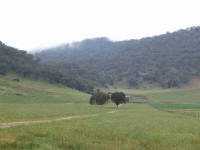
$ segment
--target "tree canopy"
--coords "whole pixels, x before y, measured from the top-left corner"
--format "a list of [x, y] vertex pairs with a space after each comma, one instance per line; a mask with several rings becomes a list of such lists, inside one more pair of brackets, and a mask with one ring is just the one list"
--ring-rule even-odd
[[110, 97], [107, 93], [100, 92], [100, 93], [95, 94], [91, 96], [90, 101], [89, 103], [93, 105], [95, 104], [99, 105], [103, 105], [108, 102], [108, 101]]
[[122, 92], [116, 92], [112, 94], [111, 97], [112, 102], [114, 102], [117, 106], [117, 108], [119, 104], [126, 103], [125, 97], [126, 98], [124, 93]]

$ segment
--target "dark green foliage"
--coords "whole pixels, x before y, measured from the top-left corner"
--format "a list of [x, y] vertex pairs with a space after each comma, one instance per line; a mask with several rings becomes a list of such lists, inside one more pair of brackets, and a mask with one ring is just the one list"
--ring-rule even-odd
[[112, 94], [111, 98], [112, 102], [114, 102], [117, 106], [117, 108], [119, 104], [126, 103], [126, 99], [125, 101], [126, 98], [124, 93], [122, 92], [116, 92]]
[[99, 105], [103, 105], [108, 102], [108, 101], [110, 97], [107, 93], [100, 92], [100, 93], [95, 94], [91, 96], [89, 104], [90, 102], [91, 105], [95, 104]]
[[2, 63], [1, 65], [0, 63], [0, 75], [5, 75], [6, 74], [8, 69], [8, 65], [6, 63]]
[[127, 84], [131, 87], [137, 88], [145, 82], [152, 83], [158, 83], [164, 87], [178, 87], [183, 83], [187, 83], [193, 76], [200, 77], [200, 27], [195, 27], [184, 30], [180, 30], [176, 32], [163, 34], [163, 35], [137, 40], [132, 40], [116, 42], [112, 42], [105, 38], [100, 38], [88, 40], [85, 40], [81, 42], [74, 43], [73, 46], [65, 45], [47, 50], [36, 54], [41, 59], [48, 64], [51, 63], [58, 69], [63, 72], [67, 72], [77, 77], [81, 77], [88, 80], [92, 81], [93, 83], [105, 85], [106, 84], [113, 84], [124, 79], [126, 79]]
[[178, 87], [179, 85], [179, 81], [175, 80], [169, 80], [168, 83], [168, 88]]
[[93, 93], [93, 85], [88, 81], [82, 78], [81, 77], [77, 78], [70, 74], [63, 72], [59, 71], [54, 67], [50, 65], [41, 64], [39, 63], [39, 59], [34, 58], [32, 54], [28, 54], [24, 51], [21, 51], [14, 48], [8, 46], [0, 42], [0, 74], [4, 74], [3, 75], [7, 73], [7, 71], [13, 72], [23, 77], [27, 77], [37, 79], [39, 78], [47, 81], [51, 83], [54, 83], [63, 85], [68, 86], [75, 89], [89, 93]]
[[26, 77], [31, 75], [34, 73], [32, 72], [36, 67], [37, 69], [38, 63], [38, 59], [34, 59], [32, 55], [28, 54], [24, 51], [20, 51], [14, 48], [10, 47], [6, 45], [1, 42], [0, 43], [0, 69], [1, 74], [6, 74], [7, 71], [12, 71], [22, 76]]
[[131, 87], [138, 88], [139, 84], [137, 79], [135, 78], [130, 78], [128, 81], [129, 86]]
[[20, 79], [19, 78], [15, 78], [13, 79], [12, 80], [12, 81], [19, 82], [20, 82]]
[[96, 95], [92, 95], [90, 98], [89, 104], [93, 105], [96, 104]]

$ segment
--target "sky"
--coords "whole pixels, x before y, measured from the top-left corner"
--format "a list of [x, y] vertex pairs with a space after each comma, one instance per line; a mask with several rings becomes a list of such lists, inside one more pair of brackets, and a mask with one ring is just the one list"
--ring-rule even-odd
[[78, 41], [88, 38], [101, 37], [107, 37], [112, 40], [116, 41], [120, 40], [135, 39], [157, 35], [175, 31], [179, 29], [184, 29], [188, 27], [196, 26], [200, 26], [200, 21], [199, 17], [200, 13], [200, 0], [0, 0], [0, 40], [6, 44], [15, 47], [19, 49], [28, 51], [57, 45], [63, 43]]

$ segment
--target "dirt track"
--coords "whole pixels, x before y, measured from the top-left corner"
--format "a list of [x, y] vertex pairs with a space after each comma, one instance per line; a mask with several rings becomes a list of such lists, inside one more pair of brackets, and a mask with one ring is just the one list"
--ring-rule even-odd
[[[48, 120], [42, 120], [28, 121], [16, 122], [4, 123], [0, 123], [0, 129], [12, 127], [16, 126], [27, 125], [31, 124], [46, 123], [50, 123], [56, 121], [69, 120], [75, 118], [81, 118], [90, 117], [97, 116], [102, 114], [104, 113], [99, 113], [101, 114], [86, 115], [74, 116], [70, 116], [59, 118]], [[114, 110], [110, 112], [107, 112], [107, 114], [109, 114], [117, 112], [118, 111]]]

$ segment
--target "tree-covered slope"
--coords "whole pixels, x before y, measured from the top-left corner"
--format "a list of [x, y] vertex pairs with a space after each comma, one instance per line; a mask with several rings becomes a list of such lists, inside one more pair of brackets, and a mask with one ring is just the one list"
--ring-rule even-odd
[[4, 75], [8, 72], [12, 72], [17, 74], [21, 76], [21, 77], [25, 77], [37, 79], [42, 79], [52, 83], [60, 84], [83, 91], [88, 92], [92, 92], [93, 88], [93, 85], [86, 80], [82, 78], [77, 78], [73, 77], [73, 75], [65, 73], [63, 73], [59, 71], [54, 67], [50, 65], [40, 64], [40, 63], [39, 59], [35, 59], [32, 54], [28, 54], [24, 51], [19, 50], [12, 47], [10, 47], [0, 42], [0, 75]]
[[[103, 84], [107, 83], [112, 84], [123, 80], [126, 81], [129, 86], [134, 87], [138, 87], [145, 82], [152, 83], [158, 83], [162, 86], [167, 87], [177, 87], [189, 81], [193, 76], [200, 77], [200, 27], [194, 27], [183, 30], [180, 30], [172, 33], [168, 33], [158, 36], [151, 37], [138, 40], [132, 40], [113, 42], [105, 38], [90, 39], [79, 42], [64, 45], [45, 50], [35, 55], [48, 64], [54, 62], [54, 64], [60, 71], [68, 71], [77, 76], [83, 76], [88, 79], [93, 80], [99, 83]], [[78, 67], [73, 67], [70, 63], [75, 65]], [[81, 73], [82, 70], [85, 73]]]

